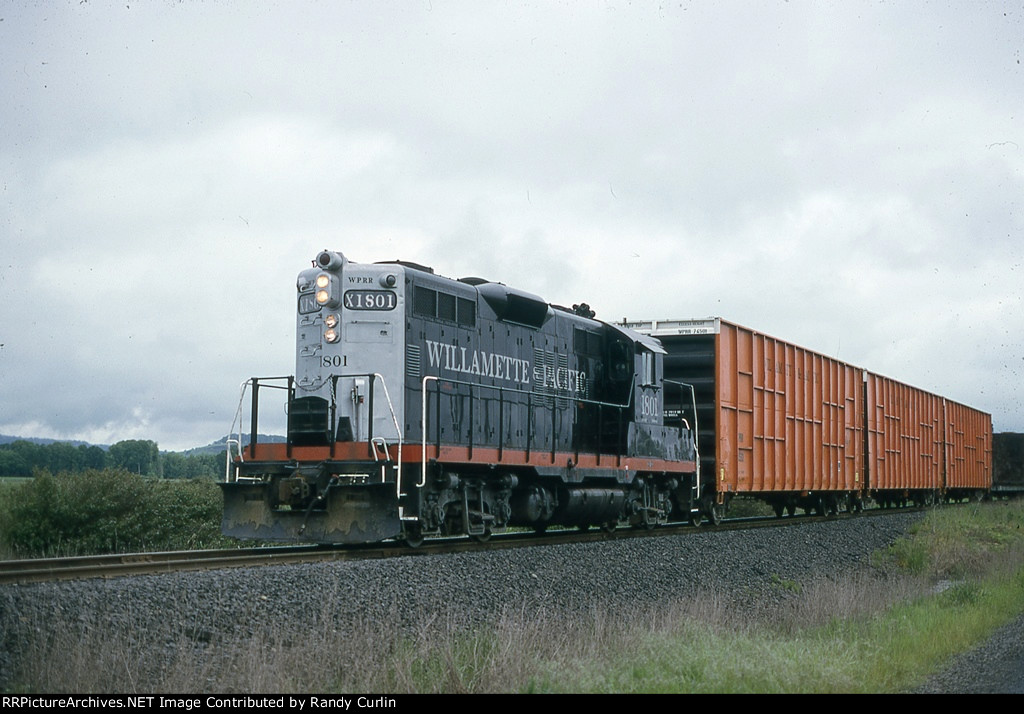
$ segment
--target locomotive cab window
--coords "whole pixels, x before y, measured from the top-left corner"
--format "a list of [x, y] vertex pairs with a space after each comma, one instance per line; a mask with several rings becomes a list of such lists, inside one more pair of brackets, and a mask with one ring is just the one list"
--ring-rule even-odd
[[641, 349], [641, 369], [640, 374], [642, 386], [655, 386], [655, 364], [654, 353], [646, 349]]
[[632, 363], [633, 355], [632, 348], [627, 342], [617, 341], [610, 346], [610, 378], [615, 381], [621, 382], [626, 381], [632, 381], [632, 375], [633, 367]]
[[581, 355], [600, 356], [603, 342], [602, 341], [601, 334], [578, 328], [574, 328], [574, 351]]

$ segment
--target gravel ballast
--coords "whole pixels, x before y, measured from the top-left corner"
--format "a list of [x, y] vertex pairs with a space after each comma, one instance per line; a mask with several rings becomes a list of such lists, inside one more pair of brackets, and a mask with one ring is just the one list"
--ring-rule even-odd
[[982, 646], [954, 658], [943, 670], [929, 678], [915, 693], [1008, 694], [1024, 694], [1024, 615], [1002, 627]]
[[[185, 615], [193, 638], [211, 647], [225, 637], [259, 636], [261, 628], [285, 626], [300, 632], [310, 628], [310, 621], [330, 621], [333, 628], [375, 621], [393, 627], [419, 627], [425, 618], [456, 617], [463, 623], [487, 623], [512, 606], [527, 612], [561, 613], [565, 618], [600, 607], [635, 611], [712, 592], [721, 593], [735, 607], [766, 612], [802, 586], [822, 578], [834, 578], [865, 568], [870, 554], [896, 540], [921, 514], [905, 513], [742, 531], [705, 531], [679, 536], [620, 539], [588, 543], [433, 556], [410, 556], [371, 561], [336, 562], [7, 586], [0, 587], [0, 689], [6, 690], [14, 683], [9, 679], [20, 666], [25, 643], [52, 627], [114, 628], [128, 623], [137, 631], [157, 631]], [[965, 691], [962, 677], [953, 685], [930, 682], [928, 691]]]

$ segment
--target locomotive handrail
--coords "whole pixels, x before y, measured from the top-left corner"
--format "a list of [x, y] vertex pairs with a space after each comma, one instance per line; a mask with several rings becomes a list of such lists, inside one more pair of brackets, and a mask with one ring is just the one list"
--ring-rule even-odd
[[[427, 375], [422, 380], [421, 417], [422, 430], [421, 439], [421, 467], [420, 471], [421, 475], [417, 488], [423, 488], [426, 484], [426, 458], [427, 418], [427, 385], [428, 381], [439, 381], [439, 377]], [[437, 400], [439, 405], [440, 399]]]
[[232, 464], [231, 449], [231, 445], [235, 443], [240, 458], [241, 456], [241, 446], [240, 439], [235, 439], [231, 438], [229, 433], [226, 443], [225, 481], [226, 482], [231, 482], [235, 480], [230, 477], [232, 473], [231, 468]]
[[[246, 390], [250, 380], [244, 380], [240, 386], [240, 392], [239, 403], [233, 420], [228, 433], [228, 442], [226, 446], [225, 482], [233, 482], [238, 479], [232, 477], [234, 473], [231, 468], [232, 462], [231, 450], [230, 446], [232, 441], [238, 444], [238, 457], [240, 461], [244, 460], [242, 454], [240, 421]], [[238, 424], [238, 433], [236, 441], [231, 439], [231, 435]]]
[[[255, 454], [255, 448], [258, 438], [258, 414], [259, 408], [258, 393], [260, 388], [287, 390], [289, 401], [294, 397], [296, 386], [294, 376], [280, 376], [276, 377], [253, 377], [242, 382], [240, 389], [239, 404], [228, 435], [237, 428], [238, 460], [244, 462], [244, 449], [241, 436], [241, 422], [246, 390], [252, 385], [251, 420], [249, 448], [251, 455]], [[398, 453], [397, 482], [401, 481], [401, 456], [404, 439], [384, 376], [378, 372], [365, 374], [352, 374], [330, 375], [331, 383], [331, 417], [332, 427], [336, 423], [337, 401], [337, 381], [342, 378], [368, 377], [370, 381], [370, 391], [368, 408], [369, 422], [367, 444], [372, 451], [373, 429], [373, 403], [374, 387], [378, 378], [388, 405], [392, 421], [396, 429]], [[226, 458], [226, 480], [233, 480], [228, 477], [232, 460], [229, 443]], [[331, 454], [333, 458], [335, 439], [330, 442]], [[286, 446], [289, 458], [291, 454], [291, 441]], [[286, 385], [274, 384], [274, 382], [286, 381]], [[387, 480], [382, 470], [382, 482]], [[229, 438], [229, 442], [236, 441]]]
[[[401, 496], [402, 456], [402, 449], [404, 441], [403, 434], [392, 403], [386, 384], [385, 378], [379, 373], [374, 373], [373, 377], [379, 377], [394, 425], [395, 425], [397, 437], [397, 448], [396, 487], [396, 496]], [[371, 380], [370, 401], [369, 414], [370, 412], [370, 428], [372, 434], [373, 396], [373, 380]], [[384, 481], [384, 472], [382, 468], [382, 484]]]
[[[290, 381], [292, 377], [254, 377], [243, 381], [240, 386], [239, 403], [226, 440], [226, 468], [225, 481], [231, 482], [236, 479], [230, 479], [232, 458], [230, 446], [234, 442], [238, 447], [238, 460], [244, 463], [244, 450], [241, 433], [241, 420], [246, 391], [250, 384], [252, 384], [254, 394], [253, 399], [252, 418], [250, 438], [250, 445], [254, 445], [257, 439], [256, 416], [257, 401], [256, 396], [260, 380], [279, 380], [286, 379]], [[237, 424], [237, 439], [230, 439], [231, 435], [236, 429]], [[265, 387], [283, 389], [283, 387], [271, 384]]]
[[[396, 487], [396, 495], [401, 496], [402, 456], [402, 451], [404, 442], [403, 435], [384, 376], [380, 373], [331, 374], [331, 412], [332, 431], [336, 423], [337, 405], [337, 383], [341, 378], [352, 379], [363, 377], [369, 378], [370, 382], [368, 391], [367, 420], [367, 444], [376, 462], [377, 457], [374, 445], [373, 423], [374, 419], [374, 398], [376, 381], [378, 378], [388, 405], [391, 418], [396, 430], [397, 448]], [[330, 443], [331, 453], [333, 457], [336, 440], [332, 438]], [[382, 467], [381, 472], [381, 483], [386, 483], [386, 473]]]
[[693, 433], [693, 444], [695, 464], [695, 474], [694, 478], [696, 486], [695, 494], [698, 500], [700, 499], [701, 489], [700, 467], [701, 463], [699, 451], [699, 433], [698, 416], [695, 393], [695, 388], [693, 384], [688, 383], [675, 380], [663, 379], [663, 384], [668, 385], [670, 384], [689, 389], [691, 400], [691, 407], [693, 414], [693, 426], [691, 430], [686, 419], [682, 415], [682, 395], [680, 398], [680, 406], [681, 430], [685, 427]]
[[[461, 380], [428, 375], [422, 378], [421, 417], [422, 428], [421, 439], [421, 480], [415, 487], [420, 488], [426, 486], [428, 424], [427, 420], [428, 382], [438, 382], [437, 394], [440, 395], [440, 383], [468, 386], [472, 398], [472, 391], [474, 387], [498, 392], [499, 404], [499, 460], [504, 448], [504, 420], [500, 417], [504, 414], [505, 393], [525, 394], [527, 398], [527, 410], [532, 411], [534, 396], [549, 397], [552, 401], [552, 415], [556, 414], [555, 400], [563, 400], [577, 404], [585, 404], [598, 407], [599, 420], [602, 408], [610, 408], [618, 411], [620, 428], [622, 414], [633, 405], [633, 395], [631, 390], [628, 401], [621, 403], [614, 403], [587, 399], [560, 394], [539, 394], [531, 390], [483, 384]], [[527, 455], [532, 447], [532, 430], [527, 426]], [[471, 412], [469, 447], [471, 453], [473, 441], [473, 425]], [[436, 453], [440, 453], [440, 429], [439, 426], [435, 446]], [[435, 407], [438, 413], [437, 422], [440, 426], [440, 397]], [[555, 435], [552, 430], [552, 456], [556, 451]], [[615, 456], [621, 459], [621, 444], [616, 450]], [[596, 451], [599, 460], [600, 456], [600, 445]], [[554, 430], [554, 416], [552, 416], [552, 427]], [[472, 411], [473, 399], [470, 403]], [[579, 450], [577, 445], [577, 461]]]

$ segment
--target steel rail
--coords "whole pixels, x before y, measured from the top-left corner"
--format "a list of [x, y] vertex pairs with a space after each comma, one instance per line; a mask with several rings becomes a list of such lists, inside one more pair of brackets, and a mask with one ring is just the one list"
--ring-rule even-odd
[[295, 562], [343, 557], [344, 550], [313, 545], [264, 548], [155, 552], [50, 558], [25, 559], [0, 561], [0, 583], [32, 582], [155, 573]]
[[717, 526], [707, 524], [696, 528], [684, 523], [672, 523], [648, 528], [641, 526], [623, 527], [610, 531], [594, 528], [584, 531], [577, 529], [552, 529], [542, 534], [524, 530], [495, 534], [483, 544], [463, 537], [427, 538], [421, 546], [414, 548], [395, 542], [339, 546], [311, 545], [234, 549], [139, 553], [0, 561], [0, 584], [26, 583], [81, 579], [121, 577], [135, 575], [345, 560], [379, 559], [390, 557], [428, 555], [593, 542], [628, 538], [663, 537], [710, 532], [821, 523], [850, 518], [863, 518], [916, 511], [922, 508], [872, 509], [859, 514], [844, 513], [828, 517], [806, 515], [778, 518], [773, 516], [727, 519]]

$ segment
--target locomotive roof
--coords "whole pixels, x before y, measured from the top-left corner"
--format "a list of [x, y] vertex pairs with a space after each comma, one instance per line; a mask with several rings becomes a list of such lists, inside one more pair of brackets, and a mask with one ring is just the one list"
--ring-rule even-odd
[[638, 343], [656, 353], [666, 354], [665, 349], [657, 338], [633, 330], [623, 326], [586, 316], [568, 308], [550, 303], [536, 295], [479, 277], [447, 278], [436, 273], [433, 268], [409, 261], [399, 260], [377, 261], [376, 265], [398, 265], [427, 274], [436, 279], [454, 282], [476, 288], [479, 294], [495, 312], [499, 318], [537, 328], [546, 321], [550, 309], [564, 312], [586, 320], [593, 320], [608, 326], [632, 342]]
[[654, 337], [641, 333], [635, 331], [624, 326], [612, 323], [605, 323], [610, 327], [623, 335], [632, 341], [639, 343], [645, 347], [656, 353], [663, 354], [667, 354], [660, 340]]
[[436, 274], [433, 268], [412, 262], [400, 260], [392, 260], [390, 261], [378, 261], [374, 264], [381, 265], [398, 265], [430, 274]]

